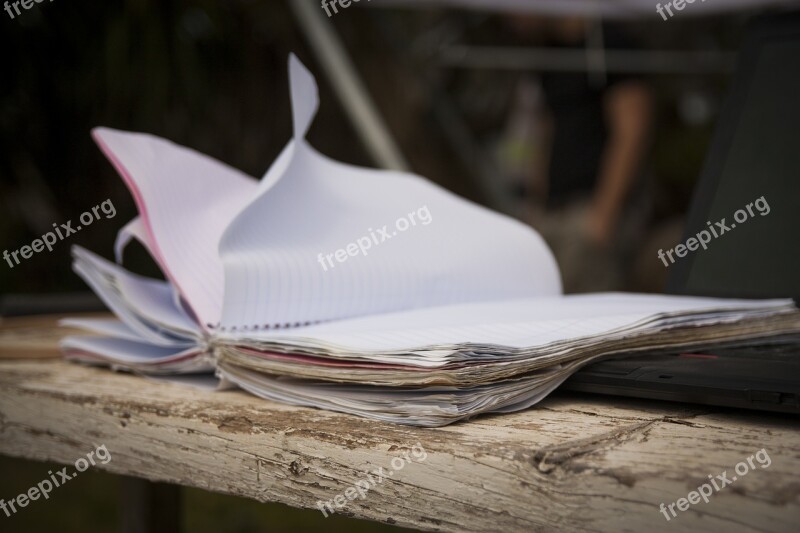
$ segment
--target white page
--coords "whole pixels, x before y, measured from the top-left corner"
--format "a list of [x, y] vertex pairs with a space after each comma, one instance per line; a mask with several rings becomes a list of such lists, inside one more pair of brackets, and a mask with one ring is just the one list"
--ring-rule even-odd
[[198, 339], [202, 336], [200, 328], [174, 301], [170, 285], [163, 281], [136, 276], [88, 251], [78, 246], [73, 246], [74, 271], [79, 274], [112, 311], [145, 341], [168, 346], [173, 345], [176, 339]]
[[73, 271], [79, 275], [111, 311], [133, 331], [139, 336], [140, 340], [159, 346], [172, 346], [172, 340], [160, 331], [140, 314], [131, 309], [120, 295], [112, 289], [109, 283], [97, 270], [85, 263], [76, 260], [73, 264]]
[[[323, 157], [302, 139], [316, 110], [317, 87], [311, 75], [293, 55], [290, 61], [295, 137], [269, 172], [257, 198], [232, 223], [221, 240], [220, 251], [225, 270], [225, 298], [222, 325], [227, 330], [331, 320], [452, 303], [561, 294], [560, 278], [555, 260], [541, 237], [532, 228], [460, 198], [415, 175], [348, 166]], [[320, 261], [320, 254], [331, 254], [361, 239], [365, 251], [327, 269]], [[394, 222], [403, 217], [406, 230], [401, 232]], [[389, 241], [376, 230], [390, 225], [384, 235], [389, 235]], [[416, 225], [409, 222], [413, 212]]]
[[257, 182], [249, 176], [205, 155], [149, 134], [123, 132], [106, 128], [95, 128], [92, 133], [95, 140], [123, 178], [134, 197], [146, 235], [142, 240], [162, 267], [165, 274], [179, 290], [204, 326], [218, 323], [222, 307], [223, 291], [223, 273], [217, 250], [219, 240], [224, 230], [240, 209], [252, 199], [257, 189]]
[[260, 374], [242, 369], [222, 366], [219, 373], [245, 390], [259, 397], [291, 404], [323, 408], [391, 422], [424, 426], [442, 426], [467, 417], [486, 412], [519, 410], [540, 401], [568, 376], [571, 371], [558, 368], [523, 378], [506, 380], [495, 384], [461, 388], [451, 387], [392, 388], [355, 385], [343, 385], [312, 381], [291, 379]]
[[[144, 338], [120, 320], [109, 319], [69, 318], [65, 318], [58, 322], [60, 326], [75, 328], [102, 335], [135, 342], [142, 343]], [[183, 347], [186, 348], [198, 345], [197, 339], [187, 339], [181, 340], [177, 339], [164, 342], [157, 346]]]
[[161, 263], [162, 259], [158, 254], [155, 244], [151, 239], [147, 229], [141, 217], [138, 216], [133, 219], [120, 230], [119, 230], [115, 241], [114, 248], [115, 259], [117, 263], [122, 264], [123, 254], [124, 250], [132, 239], [138, 240], [145, 248], [161, 269], [163, 273], [166, 269], [165, 265]]
[[[439, 346], [456, 346], [465, 344], [496, 345], [511, 348], [528, 348], [595, 335], [600, 335], [665, 314], [711, 312], [717, 310], [781, 310], [793, 305], [791, 300], [739, 300], [646, 294], [610, 293], [588, 294], [464, 304], [385, 314], [285, 330], [249, 332], [225, 336], [225, 339], [258, 339], [289, 344], [336, 347], [343, 353], [386, 351], [410, 351]], [[432, 365], [436, 358], [430, 357]]]
[[69, 355], [77, 353], [99, 356], [94, 358], [107, 364], [114, 363], [125, 365], [161, 364], [191, 359], [201, 355], [197, 347], [188, 348], [163, 347], [155, 346], [151, 344], [110, 337], [70, 336], [61, 341], [60, 347], [70, 358], [82, 359], [81, 355]]

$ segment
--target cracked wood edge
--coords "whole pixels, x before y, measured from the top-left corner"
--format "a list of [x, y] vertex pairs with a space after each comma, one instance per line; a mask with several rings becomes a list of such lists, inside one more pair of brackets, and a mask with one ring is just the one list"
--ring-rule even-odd
[[[317, 500], [330, 500], [379, 467], [389, 470], [391, 461], [419, 442], [427, 454], [425, 461], [412, 463], [340, 510], [341, 514], [427, 530], [452, 531], [541, 531], [555, 529], [633, 531], [674, 529], [694, 531], [742, 530], [791, 531], [800, 521], [800, 430], [794, 417], [765, 414], [713, 413], [711, 409], [674, 404], [573, 396], [550, 397], [537, 408], [514, 414], [489, 416], [439, 429], [412, 428], [318, 410], [281, 405], [238, 392], [208, 393], [58, 361], [0, 361], [0, 454], [69, 463], [104, 443], [113, 457], [104, 470], [315, 510]], [[773, 461], [768, 469], [757, 469], [668, 522], [657, 508], [685, 496], [712, 475], [727, 471], [763, 447]]]

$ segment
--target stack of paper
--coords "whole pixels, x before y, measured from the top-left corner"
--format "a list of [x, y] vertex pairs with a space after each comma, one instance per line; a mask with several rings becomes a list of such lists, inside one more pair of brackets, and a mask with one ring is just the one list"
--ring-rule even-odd
[[790, 301], [744, 301], [622, 294], [562, 296], [557, 265], [540, 236], [530, 228], [457, 197], [414, 175], [357, 168], [333, 161], [315, 151], [304, 139], [318, 104], [316, 83], [295, 57], [289, 60], [295, 135], [260, 182], [203, 155], [155, 137], [100, 128], [94, 131], [95, 139], [123, 177], [135, 198], [140, 215], [121, 230], [116, 248], [117, 262], [130, 239], [138, 239], [157, 261], [168, 281], [145, 279], [76, 246], [73, 266], [120, 320], [67, 320], [67, 324], [105, 335], [101, 337], [69, 337], [62, 344], [69, 359], [147, 374], [172, 375], [211, 371], [257, 395], [279, 401], [343, 411], [384, 420], [430, 426], [446, 424], [476, 414], [524, 409], [543, 398], [581, 365], [610, 354], [748, 340], [800, 332], [800, 315]]

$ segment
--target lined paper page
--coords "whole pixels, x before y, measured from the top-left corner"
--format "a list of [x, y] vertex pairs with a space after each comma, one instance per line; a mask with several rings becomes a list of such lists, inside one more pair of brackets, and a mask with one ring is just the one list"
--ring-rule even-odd
[[[226, 329], [301, 324], [452, 303], [554, 295], [562, 290], [555, 260], [541, 237], [532, 229], [516, 221], [466, 201], [415, 175], [359, 168], [335, 162], [315, 151], [302, 137], [316, 110], [317, 87], [311, 74], [293, 57], [289, 65], [296, 136], [269, 172], [257, 198], [232, 223], [221, 240], [220, 251], [225, 271], [225, 299], [222, 326]], [[334, 257], [349, 249], [343, 263]], [[298, 105], [303, 97], [311, 100], [308, 106]]]
[[154, 242], [150, 239], [150, 235], [141, 217], [137, 216], [126, 224], [122, 229], [118, 231], [114, 246], [115, 259], [119, 264], [123, 264], [123, 254], [125, 249], [132, 239], [138, 240], [160, 267], [162, 272], [167, 269], [163, 262], [163, 258], [159, 254]]
[[116, 338], [69, 336], [58, 343], [67, 359], [93, 364], [102, 364], [152, 374], [178, 374], [213, 371], [213, 365], [209, 357], [205, 356], [195, 347], [183, 349], [177, 348], [159, 347], [149, 344]]
[[174, 300], [171, 288], [166, 282], [134, 275], [115, 264], [105, 260], [93, 253], [77, 245], [72, 248], [74, 259], [73, 268], [116, 315], [145, 340], [158, 345], [172, 345], [175, 337], [198, 339], [201, 335], [199, 327]]
[[91, 134], [123, 178], [135, 199], [142, 223], [147, 231], [148, 248], [162, 267], [165, 274], [181, 293], [204, 326], [208, 323], [215, 324], [219, 321], [223, 297], [223, 272], [217, 249], [221, 235], [232, 219], [253, 197], [258, 186], [255, 180], [241, 172], [200, 153], [148, 134], [122, 132], [106, 128], [95, 128]]
[[677, 296], [613, 293], [592, 294], [455, 305], [334, 322], [292, 330], [241, 334], [245, 338], [295, 343], [313, 340], [314, 344], [341, 347], [346, 351], [393, 351], [412, 350], [430, 346], [457, 345], [467, 343], [521, 348], [541, 346], [558, 341], [570, 341], [586, 336], [606, 334], [614, 330], [665, 314], [711, 311], [726, 311], [782, 308], [793, 305], [790, 300], [736, 300]]

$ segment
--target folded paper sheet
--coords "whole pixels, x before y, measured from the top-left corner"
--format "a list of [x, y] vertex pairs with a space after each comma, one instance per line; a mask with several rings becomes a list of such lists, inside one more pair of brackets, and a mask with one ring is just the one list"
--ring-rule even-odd
[[217, 249], [221, 235], [234, 217], [253, 196], [258, 183], [252, 178], [207, 156], [151, 135], [116, 131], [108, 128], [97, 128], [92, 131], [95, 140], [123, 178], [136, 202], [143, 228], [134, 223], [127, 230], [146, 236], [142, 240], [173, 285], [177, 287], [202, 324], [215, 324], [219, 321], [223, 297], [223, 272]]
[[[295, 57], [289, 58], [294, 137], [260, 183], [206, 156], [155, 137], [100, 128], [93, 131], [97, 142], [124, 178], [137, 202], [141, 217], [125, 227], [116, 255], [132, 236], [144, 242], [205, 327], [236, 330], [304, 324], [446, 304], [553, 295], [561, 293], [560, 277], [554, 258], [541, 237], [530, 227], [467, 201], [415, 175], [354, 167], [333, 161], [314, 150], [304, 138], [319, 105], [315, 79]], [[342, 264], [327, 257], [351, 245], [359, 247], [359, 255]], [[414, 230], [406, 231], [395, 222], [400, 219]], [[428, 218], [413, 217], [423, 209]]]
[[[402, 173], [359, 168], [335, 162], [314, 150], [303, 138], [316, 111], [316, 82], [293, 55], [289, 63], [296, 135], [265, 179], [269, 183], [229, 226], [219, 248], [225, 271], [225, 295], [221, 326], [226, 330], [325, 321], [454, 303], [555, 295], [562, 291], [556, 262], [542, 238], [530, 227], [466, 201], [420, 177]], [[327, 256], [350, 245], [359, 246], [358, 255], [350, 256], [346, 263], [325, 262]], [[416, 220], [412, 230], [408, 218], [422, 209], [430, 216], [424, 221]], [[395, 221], [404, 217], [409, 230], [401, 231]]]

